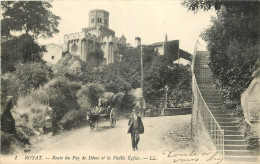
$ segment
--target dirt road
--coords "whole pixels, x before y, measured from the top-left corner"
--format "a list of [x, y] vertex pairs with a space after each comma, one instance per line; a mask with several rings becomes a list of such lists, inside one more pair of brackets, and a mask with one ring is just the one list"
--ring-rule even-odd
[[[134, 163], [160, 163], [183, 163], [187, 163], [186, 159], [192, 159], [189, 163], [201, 163], [192, 158], [199, 156], [203, 156], [209, 158], [210, 154], [203, 155], [202, 153], [209, 153], [209, 150], [201, 143], [196, 143], [192, 142], [190, 134], [190, 125], [191, 115], [184, 115], [180, 116], [154, 117], [147, 117], [143, 118], [145, 130], [144, 134], [140, 135], [139, 151], [132, 151], [131, 146], [131, 135], [126, 133], [128, 120], [124, 119], [118, 120], [115, 128], [111, 128], [109, 122], [103, 122], [99, 124], [99, 129], [97, 130], [90, 131], [89, 127], [84, 127], [66, 132], [56, 136], [47, 138], [43, 141], [32, 146], [31, 152], [17, 155], [17, 160], [15, 160], [15, 155], [9, 158], [13, 159], [13, 162], [21, 161], [24, 163], [34, 162], [41, 163], [65, 163], [63, 162], [73, 163]], [[194, 155], [195, 152], [199, 154]], [[200, 144], [199, 148], [197, 144]]]

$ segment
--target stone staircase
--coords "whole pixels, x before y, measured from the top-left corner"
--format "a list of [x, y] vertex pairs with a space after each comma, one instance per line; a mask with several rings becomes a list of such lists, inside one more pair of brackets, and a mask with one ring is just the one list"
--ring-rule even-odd
[[212, 76], [212, 72], [208, 66], [209, 58], [208, 60], [209, 52], [203, 51], [198, 51], [196, 55], [194, 70], [196, 78], [201, 94], [205, 101], [211, 112], [222, 129], [224, 129], [224, 154], [225, 152], [224, 159], [225, 163], [255, 163], [259, 160], [258, 157], [260, 155], [253, 151], [247, 150], [245, 143], [245, 138], [242, 132], [241, 127], [242, 123], [240, 118], [232, 113], [229, 109], [222, 106], [221, 104], [222, 100], [221, 95], [215, 87], [213, 83]]

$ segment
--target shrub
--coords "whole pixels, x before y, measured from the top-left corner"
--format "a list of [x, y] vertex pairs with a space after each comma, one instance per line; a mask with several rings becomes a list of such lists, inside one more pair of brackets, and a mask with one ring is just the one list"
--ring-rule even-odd
[[63, 128], [67, 130], [71, 129], [72, 128], [78, 127], [86, 124], [87, 120], [86, 122], [86, 112], [82, 110], [73, 110], [65, 114], [61, 120], [59, 121]]
[[[32, 96], [34, 95], [27, 95], [29, 96], [19, 98], [17, 105], [17, 106], [14, 107], [12, 111], [12, 114], [15, 120], [16, 127], [21, 127], [27, 136], [30, 136], [34, 134], [34, 132], [40, 128], [42, 128], [44, 124], [46, 113], [47, 115], [47, 106], [42, 104], [37, 100]], [[25, 128], [26, 126], [26, 130]]]
[[66, 113], [75, 109], [79, 109], [79, 107], [77, 103], [77, 99], [76, 95], [77, 91], [81, 88], [81, 84], [77, 82], [72, 82], [67, 79], [63, 77], [58, 77], [52, 80], [43, 87], [32, 94], [34, 94], [34, 98], [38, 100], [42, 103], [48, 103], [51, 108], [52, 108], [53, 112], [52, 114], [53, 126], [54, 133], [57, 133], [59, 129], [58, 124], [58, 123]]
[[77, 95], [77, 101], [79, 105], [82, 110], [89, 110], [95, 106], [98, 105], [98, 99], [102, 97], [104, 93], [105, 90], [103, 86], [99, 84], [91, 83], [90, 83], [83, 86], [82, 87], [78, 92]]
[[17, 151], [21, 151], [21, 147], [22, 148], [20, 144], [14, 136], [7, 133], [1, 131], [1, 154], [6, 154], [17, 153]]
[[66, 54], [65, 57], [61, 58], [57, 64], [52, 67], [52, 69], [55, 75], [59, 76], [63, 76], [73, 81], [82, 81], [84, 77], [84, 73], [82, 70], [84, 65], [78, 56], [73, 55], [69, 54]]
[[253, 125], [253, 126], [246, 123], [246, 125], [244, 129], [244, 133], [246, 142], [247, 149], [252, 150], [258, 150], [258, 151], [260, 150], [259, 135], [259, 130], [257, 126]]
[[125, 94], [123, 92], [119, 92], [115, 94], [114, 94], [112, 102], [112, 106], [116, 108], [117, 110], [117, 111], [121, 112], [121, 108], [122, 100]]

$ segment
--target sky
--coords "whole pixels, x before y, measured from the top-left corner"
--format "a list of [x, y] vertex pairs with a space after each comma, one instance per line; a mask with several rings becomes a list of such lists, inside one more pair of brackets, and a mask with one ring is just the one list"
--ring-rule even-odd
[[[90, 10], [97, 9], [103, 9], [109, 12], [109, 28], [115, 31], [116, 37], [120, 37], [123, 33], [126, 38], [128, 43], [134, 45], [135, 37], [140, 37], [142, 41], [142, 44], [151, 44], [157, 42], [162, 42], [165, 38], [165, 34], [167, 34], [169, 40], [180, 40], [180, 48], [191, 53], [193, 52], [196, 41], [199, 37], [200, 33], [209, 26], [211, 17], [216, 15], [214, 10], [208, 11], [206, 12], [202, 11], [195, 14], [183, 6], [181, 4], [180, 0], [138, 0], [101, 0], [99, 1], [89, 0], [63, 1], [52, 1], [53, 8], [51, 9], [55, 15], [57, 15], [61, 17], [60, 23], [58, 28], [60, 32], [51, 39], [43, 40], [39, 40], [40, 44], [57, 43], [63, 43], [63, 37], [65, 34], [81, 32], [81, 28], [88, 27], [88, 14]], [[204, 45], [203, 41], [201, 41]]]

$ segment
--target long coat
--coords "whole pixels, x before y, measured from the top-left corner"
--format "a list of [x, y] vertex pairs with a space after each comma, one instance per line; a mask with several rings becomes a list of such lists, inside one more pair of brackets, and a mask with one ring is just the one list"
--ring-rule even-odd
[[[144, 132], [144, 128], [141, 117], [137, 115], [138, 125], [138, 132], [141, 134], [145, 133]], [[132, 115], [129, 120], [128, 125], [128, 129], [127, 133], [132, 133], [134, 118], [134, 116]]]

